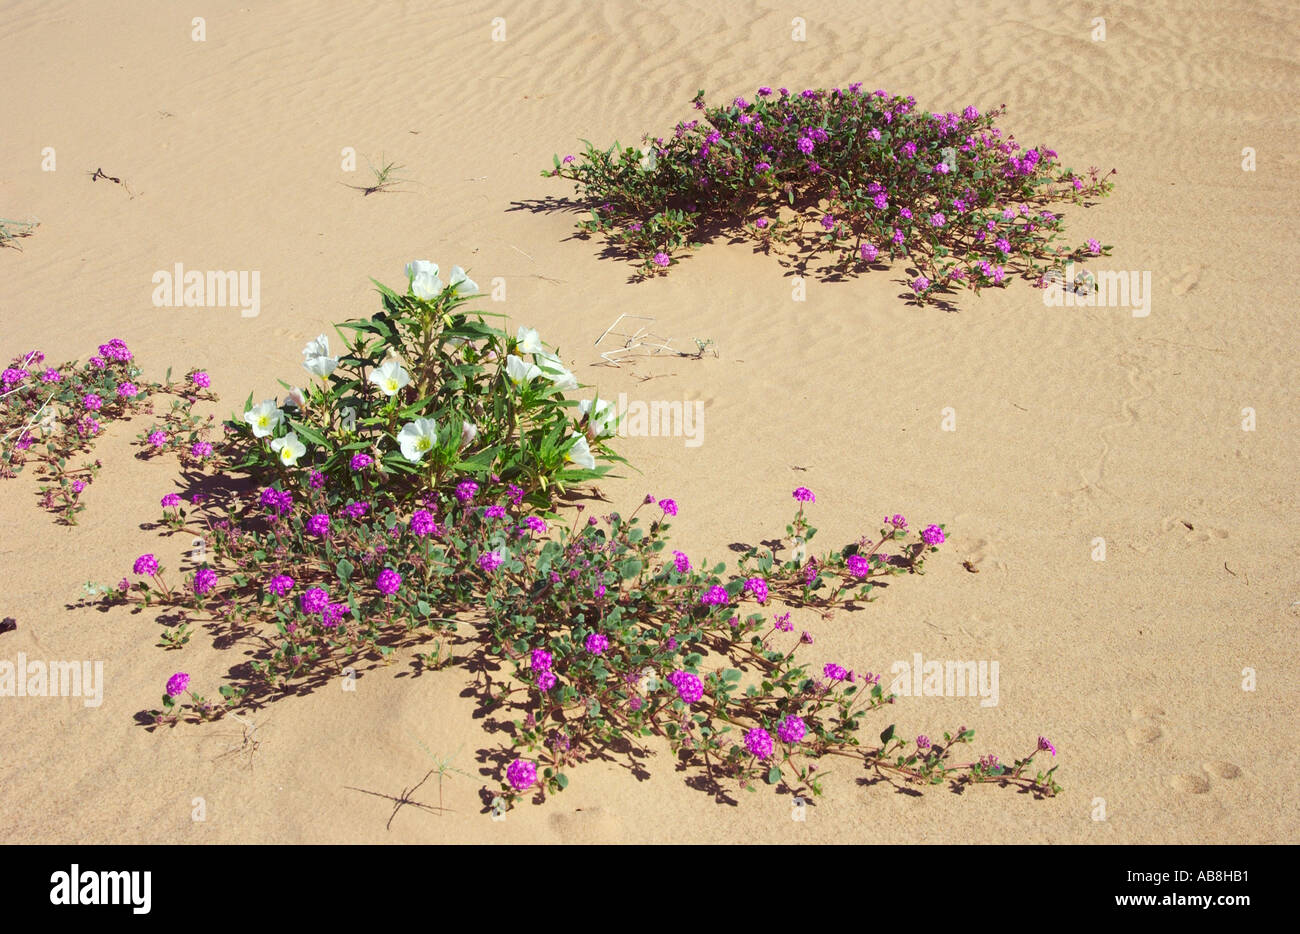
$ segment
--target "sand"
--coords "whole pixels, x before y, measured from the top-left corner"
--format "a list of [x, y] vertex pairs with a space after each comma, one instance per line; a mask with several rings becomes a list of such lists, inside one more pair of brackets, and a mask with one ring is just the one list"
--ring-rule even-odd
[[[278, 389], [276, 378], [305, 379], [298, 351], [331, 323], [378, 308], [368, 276], [396, 285], [411, 258], [465, 265], [482, 285], [503, 276], [508, 291], [492, 310], [542, 330], [583, 381], [634, 400], [704, 400], [704, 439], [627, 438], [620, 447], [641, 472], [600, 484], [615, 505], [627, 509], [648, 491], [680, 502], [677, 546], [693, 555], [729, 559], [728, 545], [779, 535], [791, 513], [790, 489], [816, 490], [819, 544], [838, 545], [904, 512], [914, 523], [946, 522], [951, 540], [922, 577], [902, 580], [863, 612], [796, 619], [817, 635], [818, 658], [887, 671], [896, 659], [996, 660], [1001, 668], [998, 706], [974, 698], [903, 697], [891, 713], [901, 730], [932, 734], [963, 724], [976, 730], [976, 751], [1026, 752], [1043, 733], [1055, 743], [1065, 790], [1046, 801], [988, 787], [919, 796], [841, 770], [794, 822], [789, 799], [766, 792], [722, 801], [688, 786], [665, 754], [645, 778], [596, 762], [572, 770], [570, 789], [497, 822], [484, 814], [480, 752], [498, 742], [474, 716], [464, 673], [417, 674], [411, 659], [254, 714], [258, 746], [231, 721], [149, 733], [133, 719], [182, 668], [210, 691], [244, 648], [216, 649], [205, 630], [178, 654], [156, 648], [157, 613], [73, 608], [84, 580], [116, 581], [143, 550], [175, 567], [184, 543], [141, 529], [177, 483], [175, 464], [139, 461], [129, 444], [139, 426], [115, 426], [81, 526], [62, 528], [36, 508], [30, 476], [0, 484], [0, 611], [20, 628], [0, 635], [0, 657], [103, 660], [107, 689], [99, 708], [74, 698], [0, 698], [0, 839], [17, 842], [1298, 842], [1295, 511], [1300, 450], [1292, 270], [1297, 255], [1295, 12], [1280, 2], [1106, 4], [1097, 13], [1045, 0], [980, 3], [8, 3], [0, 14], [0, 56], [10, 77], [0, 139], [0, 217], [38, 217], [42, 226], [0, 260], [0, 353], [84, 357], [109, 336], [126, 340], [153, 378], [169, 367], [205, 366], [223, 411]], [[1071, 239], [1116, 245], [1103, 269], [1150, 271], [1152, 310], [1050, 308], [1028, 283], [919, 309], [902, 299], [901, 271], [821, 283], [793, 302], [788, 269], [745, 245], [710, 244], [663, 279], [630, 285], [628, 266], [573, 237], [574, 216], [529, 209], [539, 199], [573, 193], [538, 173], [579, 140], [634, 142], [687, 116], [698, 87], [716, 100], [784, 84], [795, 88], [865, 83], [914, 96], [930, 110], [1009, 105], [1006, 123], [1024, 141], [1057, 148], [1068, 165], [1119, 169], [1113, 197], [1088, 210], [1071, 209]], [[154, 270], [186, 268], [260, 271], [262, 308], [158, 308], [151, 302]], [[719, 357], [645, 359], [609, 368], [591, 343], [622, 312], [656, 317], [654, 329], [682, 346], [713, 339]], [[404, 806], [388, 824], [402, 792], [450, 755], [442, 815]], [[402, 192], [366, 196], [350, 188], [381, 153], [404, 165]], [[360, 171], [341, 170], [343, 147], [355, 147]], [[192, 15], [205, 16], [206, 41], [192, 41]], [[791, 40], [792, 18], [807, 20], [807, 41]], [[413, 797], [437, 805], [436, 777]], [[1092, 15], [1106, 15], [1105, 41], [1094, 41]], [[505, 17], [506, 41], [492, 42], [493, 17]], [[54, 147], [57, 170], [41, 171], [43, 147]], [[1243, 147], [1253, 147], [1256, 171], [1242, 171]], [[1256, 412], [1256, 431], [1242, 430], [1243, 408]]]

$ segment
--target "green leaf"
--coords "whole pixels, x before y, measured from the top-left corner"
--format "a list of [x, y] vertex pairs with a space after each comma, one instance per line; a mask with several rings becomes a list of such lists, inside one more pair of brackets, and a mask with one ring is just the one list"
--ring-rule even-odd
[[882, 744], [887, 744], [894, 738], [895, 730], [895, 725], [892, 724], [880, 733], [880, 740]]
[[769, 785], [773, 785], [780, 781], [781, 777], [781, 771], [779, 766], [773, 766], [768, 772], [765, 779]]
[[338, 560], [336, 567], [336, 572], [340, 580], [346, 585], [355, 569], [354, 565], [345, 558]]

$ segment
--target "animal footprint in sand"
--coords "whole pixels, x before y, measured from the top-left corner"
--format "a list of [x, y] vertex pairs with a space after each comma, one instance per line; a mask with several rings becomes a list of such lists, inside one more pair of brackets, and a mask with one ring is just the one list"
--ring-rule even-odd
[[1215, 540], [1221, 540], [1229, 537], [1229, 531], [1199, 524], [1178, 516], [1167, 516], [1162, 523], [1163, 531], [1167, 532], [1181, 530], [1187, 531], [1185, 541], [1189, 543], [1203, 543]]
[[1239, 778], [1241, 774], [1240, 768], [1230, 762], [1219, 760], [1202, 764], [1202, 769], [1205, 774], [1195, 773], [1185, 773], [1169, 777], [1169, 783], [1175, 790], [1189, 794], [1206, 794], [1212, 789], [1211, 777], [1229, 781]]
[[1196, 266], [1186, 266], [1174, 278], [1171, 283], [1170, 290], [1173, 295], [1180, 296], [1185, 294], [1196, 288], [1199, 282], [1200, 268]]
[[1165, 711], [1157, 705], [1140, 705], [1133, 708], [1131, 712], [1133, 724], [1125, 730], [1125, 734], [1131, 744], [1136, 747], [1148, 747], [1162, 743], [1165, 739]]

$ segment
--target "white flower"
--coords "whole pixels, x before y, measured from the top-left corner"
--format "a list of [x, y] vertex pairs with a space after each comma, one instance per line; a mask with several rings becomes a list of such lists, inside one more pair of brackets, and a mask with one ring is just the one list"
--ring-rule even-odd
[[324, 378], [329, 376], [338, 365], [340, 359], [329, 356], [329, 347], [327, 335], [322, 334], [303, 348], [304, 367], [317, 376]]
[[461, 436], [461, 446], [463, 447], [471, 443], [476, 437], [478, 433], [478, 429], [476, 425], [470, 421], [467, 420], [462, 423]]
[[517, 345], [516, 352], [520, 354], [529, 354], [544, 353], [545, 350], [537, 330], [519, 326], [516, 339]]
[[286, 396], [282, 407], [293, 407], [301, 411], [305, 409], [306, 405], [304, 393], [302, 389], [298, 387], [293, 387]]
[[520, 387], [530, 382], [542, 373], [540, 368], [534, 364], [525, 362], [522, 358], [511, 354], [506, 361], [506, 367], [507, 375], [511, 382]]
[[576, 378], [570, 371], [565, 368], [559, 358], [549, 353], [542, 353], [540, 364], [541, 374], [553, 383], [561, 390], [574, 390], [580, 387]]
[[404, 269], [410, 283], [410, 290], [416, 297], [427, 300], [437, 297], [443, 290], [444, 286], [438, 274], [439, 268], [437, 264], [422, 260], [408, 263]]
[[356, 413], [355, 408], [350, 406], [345, 406], [340, 409], [340, 425], [343, 431], [355, 431]]
[[596, 437], [605, 437], [614, 435], [618, 414], [612, 401], [596, 399], [592, 400], [581, 400], [578, 405], [580, 411], [583, 415], [588, 417], [588, 426]]
[[565, 459], [578, 467], [589, 469], [595, 469], [595, 461], [585, 437], [579, 436], [565, 454]]
[[306, 448], [293, 431], [284, 436], [271, 441], [271, 448], [279, 453], [281, 462], [287, 466], [296, 466], [298, 459], [306, 452]]
[[277, 407], [274, 399], [263, 400], [263, 401], [244, 413], [244, 420], [251, 426], [255, 437], [262, 438], [270, 436], [283, 421], [284, 413]]
[[478, 284], [468, 277], [461, 266], [453, 266], [448, 284], [454, 295], [469, 295], [478, 294]]
[[657, 165], [657, 153], [655, 149], [651, 148], [644, 148], [640, 150], [642, 158], [639, 161], [639, 167], [644, 171], [654, 171]]
[[397, 437], [402, 454], [408, 461], [417, 462], [421, 460], [424, 454], [431, 450], [436, 441], [436, 423], [431, 419], [420, 418], [413, 421], [404, 426]]
[[403, 369], [398, 361], [390, 359], [369, 373], [368, 380], [378, 386], [381, 392], [390, 397], [394, 396], [403, 388], [410, 383], [410, 375]]

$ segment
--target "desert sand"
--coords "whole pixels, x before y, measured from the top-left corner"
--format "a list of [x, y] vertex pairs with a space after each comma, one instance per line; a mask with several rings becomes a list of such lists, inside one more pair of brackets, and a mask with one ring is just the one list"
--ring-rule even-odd
[[[9, 842], [714, 842], [1007, 843], [1298, 842], [1300, 813], [1295, 797], [1300, 549], [1287, 531], [1296, 514], [1300, 426], [1292, 272], [1297, 245], [1297, 26], [1284, 2], [1075, 4], [1066, 2], [538, 3], [140, 2], [114, 4], [11, 0], [0, 11], [0, 56], [9, 75], [0, 139], [0, 217], [39, 217], [39, 230], [0, 256], [0, 353], [83, 359], [111, 336], [125, 339], [150, 378], [198, 365], [210, 371], [221, 414], [303, 378], [299, 349], [332, 323], [379, 308], [369, 277], [399, 286], [408, 259], [463, 264], [481, 284], [503, 277], [512, 322], [536, 327], [602, 396], [705, 402], [704, 442], [630, 437], [619, 448], [639, 470], [599, 485], [613, 508], [629, 509], [648, 492], [677, 499], [676, 547], [715, 560], [785, 529], [794, 486], [813, 488], [820, 546], [849, 542], [891, 513], [948, 525], [950, 540], [920, 578], [901, 579], [863, 612], [797, 616], [829, 659], [876, 671], [912, 657], [998, 661], [1000, 699], [902, 697], [889, 716], [907, 732], [973, 727], [976, 752], [1028, 753], [1040, 733], [1055, 742], [1064, 794], [1047, 801], [991, 787], [913, 795], [841, 770], [799, 823], [787, 798], [764, 791], [725, 802], [687, 786], [663, 753], [642, 781], [614, 763], [578, 766], [565, 793], [492, 822], [484, 810], [478, 750], [492, 746], [457, 668], [417, 675], [409, 655], [360, 679], [355, 693], [331, 689], [274, 703], [253, 716], [260, 746], [240, 753], [240, 726], [230, 721], [149, 731], [134, 721], [181, 668], [210, 693], [239, 655], [203, 631], [180, 653], [159, 649], [157, 611], [75, 609], [84, 581], [116, 582], [144, 550], [175, 568], [187, 543], [143, 529], [178, 482], [175, 463], [134, 459], [134, 425], [117, 425], [96, 450], [105, 463], [79, 527], [61, 527], [37, 507], [31, 474], [0, 484], [0, 612], [19, 627], [0, 636], [0, 657], [103, 660], [107, 686], [98, 709], [75, 698], [0, 698], [0, 839]], [[632, 285], [629, 266], [574, 235], [574, 215], [528, 207], [572, 188], [539, 175], [554, 154], [670, 130], [700, 87], [718, 101], [765, 86], [833, 87], [854, 81], [914, 96], [925, 110], [1009, 105], [1004, 124], [1026, 143], [1047, 143], [1071, 166], [1119, 170], [1112, 197], [1068, 212], [1070, 235], [1116, 245], [1100, 268], [1151, 272], [1151, 310], [1047, 307], [1029, 282], [959, 298], [953, 311], [906, 303], [901, 268], [840, 282], [808, 281], [805, 302], [793, 301], [790, 270], [746, 244], [710, 243], [663, 278]], [[261, 309], [154, 307], [152, 273], [174, 267], [260, 271]], [[646, 357], [613, 369], [592, 342], [621, 313], [645, 315], [678, 346], [713, 339], [717, 358]], [[452, 758], [439, 815], [392, 802], [432, 768], [431, 756]], [[365, 156], [402, 163], [402, 191], [364, 196]], [[343, 148], [356, 149], [359, 172], [342, 171]], [[436, 778], [414, 797], [437, 805]], [[806, 20], [806, 41], [791, 39], [793, 18]], [[43, 148], [54, 147], [56, 170], [42, 171]], [[90, 181], [96, 167], [124, 182]]]

